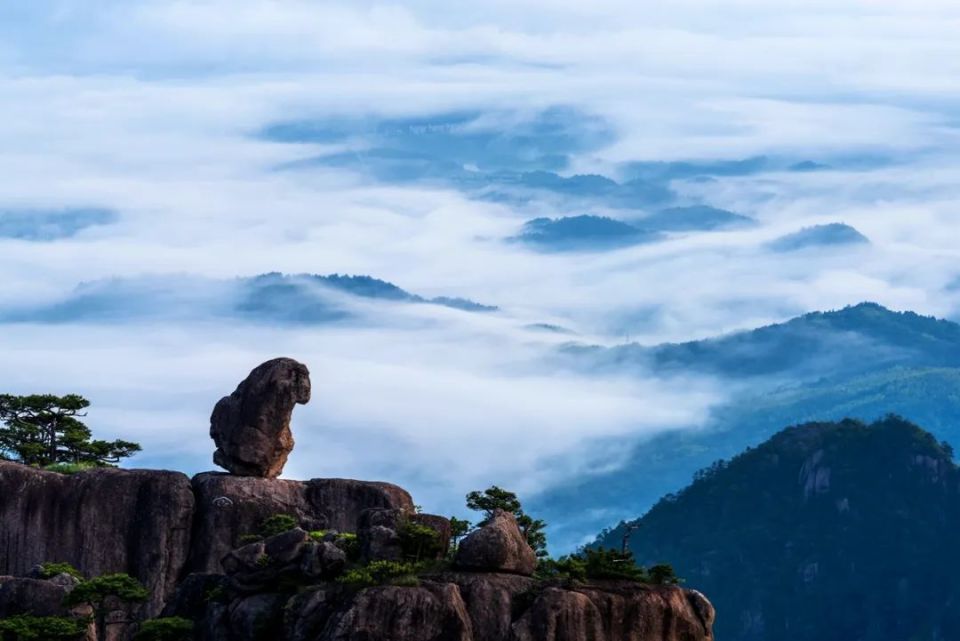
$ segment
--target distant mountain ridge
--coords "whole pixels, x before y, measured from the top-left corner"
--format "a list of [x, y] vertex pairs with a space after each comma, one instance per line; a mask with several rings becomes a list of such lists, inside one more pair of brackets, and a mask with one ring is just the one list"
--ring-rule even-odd
[[[633, 344], [608, 348], [569, 346], [569, 351], [586, 356], [597, 366], [614, 367], [645, 366], [663, 372], [696, 372], [741, 378], [789, 373], [826, 378], [841, 371], [848, 373], [908, 362], [930, 366], [960, 366], [960, 324], [921, 315], [911, 312], [895, 312], [875, 303], [865, 302], [834, 311], [808, 313], [788, 321], [708, 339], [681, 343], [670, 343], [649, 347]], [[846, 358], [852, 349], [861, 351], [857, 359]]]
[[729, 457], [770, 437], [784, 425], [851, 418], [872, 421], [892, 412], [926, 426], [940, 439], [960, 443], [960, 324], [907, 312], [894, 312], [874, 303], [865, 303], [830, 312], [813, 312], [783, 323], [702, 341], [648, 347], [633, 345], [608, 348], [569, 346], [564, 350], [569, 365], [619, 374], [655, 375], [682, 380], [687, 377], [713, 377], [730, 390], [728, 399], [713, 408], [705, 424], [620, 443], [624, 463], [616, 469], [569, 478], [532, 499], [530, 509], [551, 523], [551, 539], [557, 546], [572, 547], [583, 541], [586, 524], [594, 524], [598, 530], [618, 520], [642, 514], [662, 496], [687, 485], [694, 472], [719, 458]]
[[663, 209], [636, 220], [625, 221], [605, 216], [587, 214], [554, 218], [541, 217], [527, 221], [519, 233], [507, 240], [523, 243], [545, 251], [560, 251], [583, 250], [595, 251], [613, 249], [661, 240], [670, 232], [714, 231], [747, 227], [757, 223], [753, 219], [728, 211], [704, 205]]
[[769, 244], [770, 248], [779, 252], [789, 252], [815, 248], [822, 248], [836, 246], [865, 245], [871, 244], [869, 239], [853, 227], [843, 223], [831, 223], [829, 224], [811, 226], [778, 238]]
[[46, 242], [74, 237], [86, 229], [114, 224], [119, 220], [119, 214], [111, 209], [100, 207], [68, 207], [56, 209], [30, 208], [7, 208], [0, 206], [0, 239], [10, 239], [35, 242]]
[[53, 323], [83, 321], [104, 322], [134, 319], [163, 319], [236, 318], [259, 322], [320, 323], [344, 320], [355, 314], [348, 304], [351, 298], [378, 301], [436, 305], [468, 312], [492, 312], [498, 308], [462, 298], [444, 296], [427, 298], [409, 292], [392, 283], [368, 276], [299, 274], [291, 275], [274, 272], [250, 277], [222, 280], [174, 276], [110, 279], [80, 284], [66, 299], [38, 306], [0, 311], [0, 322], [38, 322]]
[[510, 240], [534, 246], [542, 250], [555, 251], [610, 249], [648, 242], [658, 239], [660, 235], [608, 217], [582, 215], [555, 219], [539, 218], [531, 220], [524, 224], [521, 233]]
[[960, 524], [960, 469], [952, 462], [953, 450], [926, 431], [895, 416], [868, 425], [858, 421], [807, 424], [783, 430], [762, 444], [700, 472], [689, 487], [660, 501], [642, 518], [605, 532], [596, 540], [598, 545], [619, 548], [627, 526], [633, 527], [628, 544], [643, 563], [670, 561], [689, 586], [710, 593], [719, 613], [715, 632], [717, 641], [820, 641], [824, 639], [858, 639], [862, 641], [932, 641], [960, 638], [960, 611], [950, 605], [960, 598], [960, 550], [953, 541]]

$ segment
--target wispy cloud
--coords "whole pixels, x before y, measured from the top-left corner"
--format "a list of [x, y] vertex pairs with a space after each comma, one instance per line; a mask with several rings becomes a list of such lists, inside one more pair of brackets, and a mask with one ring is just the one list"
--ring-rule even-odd
[[[960, 311], [955, 233], [960, 223], [955, 80], [960, 69], [960, 9], [948, 2], [692, 2], [494, 2], [454, 9], [434, 2], [359, 3], [247, 0], [45, 1], [0, 6], [0, 210], [49, 211], [96, 205], [116, 213], [112, 221], [47, 243], [0, 237], [0, 302], [5, 309], [68, 300], [78, 283], [120, 277], [137, 281], [183, 274], [187, 298], [129, 324], [7, 325], [0, 337], [0, 385], [12, 391], [81, 391], [95, 402], [92, 420], [101, 430], [140, 439], [149, 447], [141, 462], [196, 470], [208, 467], [207, 413], [258, 361], [285, 353], [311, 364], [319, 393], [298, 415], [297, 444], [289, 474], [371, 476], [408, 484], [430, 509], [452, 509], [464, 489], [495, 481], [530, 493], [550, 484], [559, 470], [547, 461], [610, 460], [611, 443], [696, 424], [726, 392], [715, 380], [669, 381], [556, 372], [547, 357], [566, 339], [614, 345], [628, 337], [646, 343], [702, 337], [869, 299], [897, 308], [951, 316]], [[176, 312], [214, 302], [197, 283], [268, 272], [372, 274], [426, 297], [460, 296], [501, 307], [496, 315], [475, 315], [429, 306], [364, 309], [376, 325], [323, 327], [263, 327], [221, 319], [215, 324]], [[506, 240], [532, 218], [595, 214], [634, 224], [667, 205], [715, 205], [758, 221], [752, 228], [670, 232], [657, 242], [597, 252], [542, 253]], [[524, 186], [522, 198], [495, 198], [451, 179], [425, 181], [362, 171], [356, 163], [295, 163], [399, 144], [376, 127], [470, 113], [464, 132], [427, 143], [415, 132], [400, 136], [399, 149], [466, 173], [544, 169], [557, 173], [557, 189]], [[624, 185], [649, 161], [692, 161], [698, 169], [644, 181], [667, 190], [663, 199], [596, 198], [568, 177], [593, 172]], [[777, 254], [767, 243], [808, 226], [845, 222], [870, 238], [870, 245]], [[263, 136], [279, 123], [346, 124], [347, 136]], [[717, 163], [761, 157], [774, 159], [753, 172], [716, 171]], [[574, 114], [567, 131], [537, 129], [544, 113]], [[821, 171], [787, 171], [792, 163], [809, 160], [830, 167]], [[555, 335], [526, 329], [539, 322], [574, 331]]]

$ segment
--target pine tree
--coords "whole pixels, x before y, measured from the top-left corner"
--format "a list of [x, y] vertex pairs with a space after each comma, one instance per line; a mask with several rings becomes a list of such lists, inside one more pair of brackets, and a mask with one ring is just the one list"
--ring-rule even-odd
[[128, 457], [141, 450], [140, 444], [122, 440], [108, 441], [93, 439], [91, 431], [80, 419], [86, 415], [84, 411], [90, 404], [88, 400], [76, 394], [61, 396], [41, 394], [24, 396], [0, 395], [0, 458], [43, 467], [59, 463], [88, 464], [98, 466], [116, 464], [123, 458]]
[[520, 502], [515, 493], [503, 489], [497, 486], [493, 486], [481, 492], [474, 491], [467, 494], [466, 501], [468, 509], [483, 512], [485, 517], [481, 525], [491, 518], [495, 509], [499, 509], [514, 515], [521, 530], [528, 543], [534, 550], [539, 558], [547, 557], [547, 541], [545, 531], [546, 524], [543, 520], [535, 519], [525, 513]]

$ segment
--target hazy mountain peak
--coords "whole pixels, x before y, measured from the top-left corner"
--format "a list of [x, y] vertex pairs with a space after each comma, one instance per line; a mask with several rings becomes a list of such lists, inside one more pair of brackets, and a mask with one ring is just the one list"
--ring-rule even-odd
[[843, 223], [832, 223], [821, 225], [814, 225], [783, 236], [773, 241], [769, 245], [773, 250], [783, 252], [796, 251], [810, 248], [848, 245], [869, 244], [869, 239], [851, 226]]

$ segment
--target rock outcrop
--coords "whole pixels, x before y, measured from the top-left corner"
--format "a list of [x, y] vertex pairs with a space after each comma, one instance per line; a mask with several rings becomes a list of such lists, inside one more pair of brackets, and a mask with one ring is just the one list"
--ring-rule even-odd
[[[131, 641], [143, 620], [159, 614], [193, 620], [193, 641], [712, 641], [713, 608], [700, 593], [628, 582], [583, 582], [534, 579], [537, 560], [512, 514], [498, 510], [461, 543], [449, 572], [450, 520], [418, 512], [408, 492], [392, 484], [341, 479], [277, 480], [294, 442], [288, 425], [294, 405], [310, 400], [310, 381], [306, 367], [289, 359], [276, 359], [257, 367], [233, 394], [221, 400], [213, 411], [211, 433], [218, 445], [214, 460], [234, 473], [202, 473], [192, 479], [174, 472], [105, 468], [66, 475], [0, 461], [0, 617], [22, 614], [78, 617], [92, 640]], [[79, 582], [68, 573], [44, 580], [44, 562], [69, 562], [88, 577], [124, 572], [140, 580], [151, 594], [147, 603], [126, 603], [108, 594], [95, 608], [65, 609], [64, 598]]]
[[304, 530], [332, 529], [342, 532], [357, 532], [363, 512], [376, 507], [414, 513], [414, 501], [404, 489], [388, 483], [359, 481], [344, 479], [318, 479], [299, 481], [234, 476], [221, 473], [203, 473], [194, 477], [192, 485], [196, 498], [196, 509], [189, 567], [192, 572], [216, 573], [221, 571], [220, 560], [239, 545], [241, 536], [255, 533], [262, 520], [276, 514], [286, 514], [294, 517]]
[[622, 581], [596, 581], [572, 584], [545, 583], [512, 574], [448, 572], [425, 576], [415, 586], [383, 585], [358, 590], [332, 581], [285, 593], [276, 589], [255, 595], [233, 592], [222, 601], [205, 603], [203, 615], [196, 612], [195, 599], [177, 599], [186, 606], [181, 610], [172, 608], [165, 614], [195, 617], [200, 641], [711, 641], [714, 611], [700, 593], [670, 586], [652, 586]]
[[146, 608], [148, 615], [156, 614], [173, 591], [186, 563], [190, 544], [194, 499], [188, 477], [176, 472], [104, 468], [67, 476], [14, 463], [0, 462], [0, 574], [25, 575], [36, 565], [49, 561], [68, 562], [88, 576], [117, 572], [127, 572], [142, 582], [152, 593]]
[[27, 577], [0, 577], [0, 619], [18, 615], [47, 616], [67, 616], [71, 613], [69, 608], [63, 606], [64, 599], [75, 584], [68, 582]]
[[460, 544], [456, 558], [457, 567], [467, 570], [494, 572], [509, 572], [528, 576], [533, 574], [537, 561], [535, 553], [525, 540], [513, 514], [497, 509], [488, 522], [465, 538]]
[[280, 587], [286, 582], [290, 584], [300, 584], [335, 578], [341, 574], [347, 564], [347, 552], [331, 540], [316, 541], [305, 531], [298, 528], [270, 537], [263, 541], [248, 544], [228, 554], [221, 563], [230, 581], [229, 586], [240, 593], [266, 592]]
[[294, 405], [309, 403], [311, 392], [309, 372], [305, 365], [288, 358], [278, 358], [264, 363], [254, 369], [232, 394], [221, 399], [214, 408], [211, 418], [210, 434], [217, 447], [213, 459], [216, 464], [237, 475], [274, 478], [280, 475], [295, 442], [289, 426]]
[[542, 591], [530, 607], [512, 626], [512, 641], [617, 641], [631, 639], [652, 639], [667, 641], [702, 641], [713, 637], [710, 633], [714, 619], [713, 607], [699, 593], [677, 588], [643, 588], [634, 583], [617, 581], [603, 581], [569, 588], [549, 587]]

